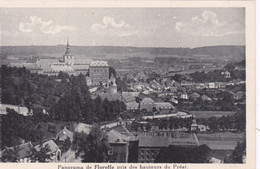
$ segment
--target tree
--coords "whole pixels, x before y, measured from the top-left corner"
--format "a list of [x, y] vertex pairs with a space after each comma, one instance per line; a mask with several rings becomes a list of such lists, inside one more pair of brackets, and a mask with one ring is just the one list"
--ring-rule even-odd
[[3, 147], [7, 146], [9, 147], [20, 144], [19, 139], [29, 140], [33, 142], [40, 140], [41, 140], [43, 134], [40, 130], [35, 127], [35, 119], [32, 117], [28, 116], [24, 116], [20, 114], [19, 114], [12, 109], [7, 109], [7, 114], [0, 117], [2, 118], [1, 125], [1, 129], [2, 145]]
[[72, 148], [76, 153], [76, 157], [80, 157], [82, 160], [82, 162], [106, 162], [107, 160], [108, 145], [108, 141], [105, 135], [101, 130], [99, 126], [94, 125], [89, 135], [88, 135], [84, 133], [75, 133], [74, 136]]
[[152, 127], [150, 123], [147, 123], [145, 127], [147, 131], [150, 131]]
[[19, 156], [18, 154], [21, 149], [20, 150], [19, 146], [14, 146], [13, 149], [7, 149], [3, 152], [2, 156], [1, 161], [6, 162], [17, 162], [19, 160]]
[[58, 79], [59, 77], [61, 79], [63, 83], [68, 81], [66, 80], [69, 79], [69, 75], [68, 74], [61, 71], [60, 71], [58, 75]]
[[236, 147], [235, 150], [233, 150], [232, 154], [226, 159], [223, 161], [226, 163], [243, 163], [243, 159], [246, 154], [246, 141], [245, 141], [241, 143], [238, 142]]
[[56, 139], [58, 140], [55, 140], [55, 143], [60, 147], [61, 153], [67, 152], [70, 148], [71, 148], [72, 144], [69, 137], [67, 137], [64, 141]]
[[41, 146], [39, 150], [38, 150], [34, 148], [33, 147], [31, 159], [33, 162], [49, 162], [47, 161], [51, 160], [51, 156], [50, 152], [51, 152], [49, 145], [46, 144], [45, 146]]
[[218, 122], [216, 117], [212, 117], [208, 119], [208, 124], [211, 131], [216, 132], [218, 129]]
[[138, 123], [134, 122], [131, 124], [131, 130], [136, 131], [138, 131], [139, 125]]
[[116, 72], [114, 67], [109, 67], [109, 77], [111, 77], [112, 73], [113, 75], [116, 79]]

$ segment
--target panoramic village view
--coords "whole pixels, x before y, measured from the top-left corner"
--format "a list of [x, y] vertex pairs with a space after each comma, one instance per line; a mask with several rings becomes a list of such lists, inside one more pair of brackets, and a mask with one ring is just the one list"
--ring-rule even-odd
[[[17, 26], [11, 26], [9, 15], [14, 10], [19, 14], [23, 10], [6, 9], [1, 20], [2, 25], [1, 64], [1, 82], [0, 86], [1, 102], [0, 110], [1, 130], [1, 162], [19, 162], [28, 163], [41, 162], [72, 163], [76, 162], [113, 163], [246, 163], [246, 90], [245, 47], [244, 43], [237, 43], [237, 38], [244, 42], [244, 25], [238, 26], [237, 22], [243, 19], [244, 11], [240, 9], [222, 9], [213, 11], [209, 9], [181, 9], [192, 13], [190, 18], [180, 22], [181, 16], [173, 16], [174, 33], [192, 38], [185, 26], [192, 28], [191, 32], [196, 40], [182, 40], [178, 38], [167, 40], [169, 34], [158, 33], [160, 28], [163, 32], [167, 31], [161, 27], [152, 29], [150, 37], [145, 41], [146, 36], [150, 33], [148, 27], [145, 33], [132, 24], [127, 24], [132, 20], [103, 17], [100, 22], [97, 18], [91, 28], [96, 40], [95, 44], [87, 45], [78, 45], [83, 34], [76, 37], [72, 33], [79, 34], [80, 30], [64, 25], [55, 25], [53, 21], [43, 18], [48, 16], [37, 17], [37, 10], [31, 9], [27, 11], [31, 16], [31, 12], [36, 16], [26, 17], [18, 25], [20, 33], [13, 32]], [[140, 15], [150, 27], [171, 22], [167, 16], [172, 9], [166, 12], [147, 9], [138, 9], [130, 15]], [[129, 16], [127, 12], [111, 9], [103, 10], [107, 13], [88, 9], [93, 13], [105, 14], [119, 11], [123, 15]], [[223, 21], [221, 17], [222, 10], [230, 10], [230, 18], [233, 22]], [[39, 45], [48, 41], [52, 40], [57, 45]], [[137, 45], [123, 42], [125, 38], [129, 43], [132, 35], [137, 37], [131, 40]], [[160, 34], [163, 40], [151, 37]], [[178, 47], [181, 40], [187, 47]], [[66, 20], [74, 20], [69, 17], [59, 16]], [[138, 46], [139, 37], [145, 39]], [[155, 15], [159, 17], [158, 22], [151, 22], [157, 19]], [[219, 40], [215, 43], [209, 43], [215, 39]], [[150, 24], [149, 15], [153, 15]], [[93, 35], [87, 34], [90, 40]], [[40, 9], [47, 13], [51, 11]], [[233, 17], [239, 14], [241, 18]], [[144, 10], [148, 13], [146, 17]], [[76, 13], [75, 9], [71, 14]]]

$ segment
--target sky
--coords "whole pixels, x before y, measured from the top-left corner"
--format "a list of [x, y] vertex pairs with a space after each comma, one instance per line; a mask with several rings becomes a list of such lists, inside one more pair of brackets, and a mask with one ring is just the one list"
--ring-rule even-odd
[[0, 22], [1, 40], [0, 42], [2, 46], [16, 45], [20, 46], [35, 45], [52, 45], [65, 44], [68, 36], [71, 45], [84, 46], [123, 46], [146, 47], [194, 47], [220, 45], [245, 45], [245, 12], [244, 8], [70, 8], [2, 8], [0, 11]]

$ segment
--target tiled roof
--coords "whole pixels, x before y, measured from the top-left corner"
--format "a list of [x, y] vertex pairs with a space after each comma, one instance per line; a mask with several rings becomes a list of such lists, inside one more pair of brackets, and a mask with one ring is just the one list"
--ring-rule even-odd
[[111, 143], [116, 143], [121, 144], [119, 143], [123, 144], [127, 142], [129, 140], [128, 137], [120, 133], [115, 130], [111, 130], [111, 131], [107, 133], [108, 138], [108, 142]]
[[9, 151], [11, 151], [15, 153], [16, 155], [17, 153], [17, 158], [20, 159], [22, 159], [30, 156], [32, 152], [33, 146], [31, 143], [32, 142], [26, 142], [28, 143], [21, 144], [15, 147], [6, 147], [3, 152], [2, 154], [4, 154], [8, 152]]
[[124, 99], [125, 102], [130, 102], [135, 100], [134, 96], [129, 92], [123, 92], [122, 95]]
[[41, 145], [34, 146], [36, 147], [34, 148], [39, 151], [42, 147], [48, 146], [49, 150], [50, 148], [50, 152], [48, 152], [48, 154], [58, 151], [59, 149], [58, 145], [52, 140], [48, 140], [50, 141], [45, 142]]
[[211, 98], [204, 94], [201, 96], [202, 100], [211, 100]]
[[71, 72], [75, 70], [70, 66], [68, 65], [63, 64], [65, 65], [53, 65], [55, 64], [51, 65], [51, 70], [52, 68], [53, 72], [61, 72], [59, 71], [66, 72]]
[[141, 104], [148, 103], [154, 103], [154, 101], [150, 98], [144, 98], [141, 102]]
[[35, 62], [38, 63], [49, 63], [47, 64], [52, 63], [59, 62], [59, 59], [39, 59]]
[[108, 65], [107, 61], [92, 61], [90, 65], [91, 66], [108, 66]]
[[119, 125], [119, 126], [114, 128], [113, 130], [114, 130], [127, 137], [127, 140], [132, 141], [134, 141], [138, 139], [123, 125]]
[[195, 92], [191, 94], [190, 97], [200, 97], [200, 95], [196, 92]]
[[159, 107], [174, 107], [171, 103], [167, 102], [156, 102], [155, 105]]
[[126, 103], [126, 107], [129, 108], [138, 108], [139, 106], [139, 104], [138, 103], [134, 101], [135, 102], [132, 102]]
[[85, 59], [87, 58], [83, 59], [79, 59], [75, 58], [74, 61], [75, 63], [73, 64], [80, 65], [90, 65], [91, 64], [93, 60], [91, 59]]
[[172, 133], [172, 137], [169, 141], [171, 142], [168, 144], [176, 146], [186, 146], [190, 145], [191, 146], [195, 146], [199, 145], [199, 143], [195, 134], [190, 133], [178, 132], [174, 132]]
[[89, 65], [80, 64], [82, 65], [78, 64], [80, 65], [73, 64], [75, 65], [72, 66], [74, 70], [88, 70], [89, 69]]
[[107, 93], [100, 93], [99, 95], [101, 98], [103, 100], [107, 98], [107, 100], [112, 101], [116, 101], [117, 100], [122, 101], [123, 99], [122, 95], [118, 93], [113, 94]]
[[169, 143], [168, 138], [159, 136], [140, 136], [138, 137], [139, 141], [139, 147], [168, 147], [169, 145]]
[[64, 129], [59, 132], [56, 136], [56, 138], [60, 137], [64, 135], [68, 136], [70, 139], [71, 140], [73, 140], [73, 132], [72, 132], [65, 127], [64, 128]]

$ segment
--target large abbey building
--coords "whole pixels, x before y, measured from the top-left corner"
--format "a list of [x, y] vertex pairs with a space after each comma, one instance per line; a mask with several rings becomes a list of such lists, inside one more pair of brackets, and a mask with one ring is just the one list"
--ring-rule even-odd
[[69, 42], [67, 39], [67, 45], [65, 53], [63, 56], [63, 58], [59, 61], [62, 63], [63, 63], [67, 65], [74, 66], [75, 60], [74, 56], [71, 54], [70, 49]]
[[38, 59], [36, 62], [36, 67], [42, 69], [37, 73], [51, 75], [57, 75], [61, 70], [61, 72], [65, 72], [71, 75], [79, 75], [80, 73], [85, 74], [88, 72], [89, 67], [90, 63], [91, 65], [92, 59], [85, 59], [87, 58], [81, 59], [76, 59], [73, 54], [71, 54], [69, 42], [67, 39], [67, 44], [65, 53], [62, 57], [62, 58], [57, 60], [51, 59]]
[[93, 85], [106, 84], [109, 82], [109, 66], [107, 62], [108, 61], [95, 61], [91, 59], [85, 58], [77, 58], [72, 54], [70, 49], [69, 40], [67, 40], [66, 50], [62, 58], [58, 59], [37, 59], [36, 62], [32, 63], [23, 62], [19, 63], [11, 63], [10, 66], [13, 67], [25, 67], [33, 73], [44, 74], [51, 76], [57, 76], [60, 72], [64, 72], [69, 74], [70, 75], [79, 75], [81, 72], [84, 76], [85, 75], [89, 72], [89, 77], [86, 78], [89, 80], [89, 85]]

